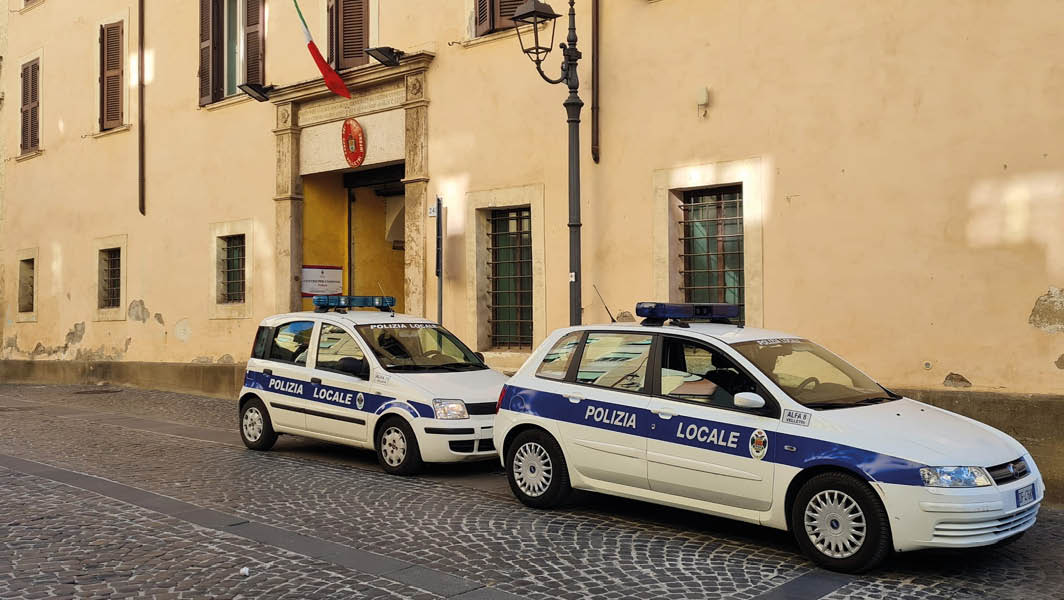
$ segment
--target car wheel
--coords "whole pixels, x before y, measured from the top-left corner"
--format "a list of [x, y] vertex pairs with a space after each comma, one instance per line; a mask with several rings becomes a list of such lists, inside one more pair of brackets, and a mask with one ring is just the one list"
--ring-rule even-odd
[[845, 473], [827, 472], [813, 477], [802, 486], [797, 495], [791, 510], [791, 529], [799, 545], [808, 557], [824, 568], [845, 573], [861, 573], [881, 564], [891, 552], [892, 544], [887, 513], [876, 493], [867, 483]]
[[246, 446], [251, 450], [266, 451], [273, 447], [278, 437], [272, 426], [269, 414], [263, 402], [257, 398], [252, 398], [243, 405], [239, 414], [241, 438]]
[[518, 435], [508, 448], [506, 455], [506, 468], [508, 480], [513, 493], [525, 505], [535, 508], [550, 508], [562, 504], [572, 492], [566, 462], [560, 447], [552, 436], [541, 430], [529, 430]]
[[375, 446], [379, 463], [387, 473], [398, 475], [411, 475], [419, 472], [424, 468], [417, 440], [410, 425], [403, 419], [398, 417], [390, 417], [379, 427]]

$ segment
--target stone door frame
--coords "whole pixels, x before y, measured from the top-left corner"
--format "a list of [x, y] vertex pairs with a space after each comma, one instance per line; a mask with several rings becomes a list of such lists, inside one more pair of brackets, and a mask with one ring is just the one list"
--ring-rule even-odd
[[426, 230], [428, 198], [427, 141], [427, 113], [426, 72], [435, 55], [429, 52], [417, 52], [403, 56], [399, 66], [391, 67], [375, 64], [352, 69], [341, 75], [353, 95], [349, 100], [331, 93], [320, 79], [285, 86], [271, 91], [271, 101], [276, 107], [276, 168], [275, 205], [276, 227], [275, 255], [276, 285], [275, 300], [277, 313], [302, 310], [301, 281], [303, 234], [303, 191], [300, 170], [300, 141], [302, 129], [319, 124], [402, 108], [405, 113], [405, 255], [404, 276], [406, 312], [413, 315], [425, 315]]

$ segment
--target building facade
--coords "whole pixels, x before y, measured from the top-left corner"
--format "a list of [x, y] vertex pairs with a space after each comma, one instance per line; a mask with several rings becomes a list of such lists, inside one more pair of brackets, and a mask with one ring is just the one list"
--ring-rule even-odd
[[[105, 377], [224, 393], [231, 389], [261, 316], [306, 307], [313, 289], [396, 296], [403, 311], [436, 318], [435, 219], [443, 219], [443, 323], [501, 368], [515, 368], [548, 331], [568, 324], [567, 159], [563, 86], [547, 86], [521, 54], [510, 0], [301, 0], [309, 30], [352, 91], [350, 100], [328, 92], [307, 50], [292, 2], [277, 0], [205, 0], [167, 4], [129, 0], [5, 0], [10, 23], [2, 70], [4, 179], [0, 179], [0, 351], [8, 378]], [[1045, 422], [1061, 424], [1064, 358], [1064, 66], [1059, 28], [1064, 10], [1059, 2], [818, 2], [663, 0], [578, 0], [582, 93], [583, 321], [602, 322], [644, 300], [741, 302], [746, 324], [801, 333], [833, 349], [888, 385], [993, 415], [1006, 402], [1055, 415], [1037, 424], [1012, 423], [1026, 441], [1053, 437]], [[363, 51], [381, 45], [404, 51], [398, 66], [381, 65]], [[345, 147], [347, 120], [356, 119], [365, 144]], [[249, 83], [265, 88], [270, 101], [257, 103], [239, 89]], [[560, 56], [556, 50], [546, 63], [555, 74]], [[361, 165], [344, 155], [365, 150]]]

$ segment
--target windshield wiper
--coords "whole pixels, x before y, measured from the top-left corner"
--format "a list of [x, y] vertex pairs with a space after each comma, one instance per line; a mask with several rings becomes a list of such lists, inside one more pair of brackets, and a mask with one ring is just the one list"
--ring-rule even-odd
[[858, 401], [856, 404], [876, 404], [882, 402], [886, 402], [900, 399], [900, 397], [870, 397]]
[[433, 365], [434, 368], [439, 368], [453, 371], [476, 370], [487, 368], [485, 365], [472, 363], [460, 362], [456, 362], [452, 363], [447, 363], [440, 365]]
[[854, 405], [850, 404], [831, 402], [814, 402], [810, 403], [803, 403], [802, 406], [809, 408], [814, 408], [830, 410], [831, 409], [838, 409], [851, 407]]
[[395, 371], [412, 371], [428, 369], [433, 367], [432, 365], [406, 364], [396, 365], [390, 364], [385, 366], [385, 368]]

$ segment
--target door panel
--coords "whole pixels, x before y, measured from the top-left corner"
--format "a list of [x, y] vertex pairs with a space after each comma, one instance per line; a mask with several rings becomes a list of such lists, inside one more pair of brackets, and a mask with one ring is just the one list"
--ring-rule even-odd
[[771, 506], [774, 469], [771, 440], [778, 425], [778, 419], [733, 409], [733, 395], [741, 391], [757, 391], [757, 385], [719, 349], [697, 341], [667, 337], [662, 340], [660, 367], [660, 396], [650, 402], [651, 419], [647, 450], [649, 487], [655, 491], [752, 510], [766, 510]]
[[348, 359], [345, 364], [355, 361], [365, 361], [365, 353], [353, 334], [334, 324], [323, 323], [319, 333], [313, 373], [312, 390], [306, 419], [308, 431], [360, 442], [367, 441], [367, 426], [366, 397], [371, 391], [370, 382], [342, 372], [341, 360]]
[[587, 478], [641, 488], [648, 488], [646, 468], [646, 434], [649, 415], [646, 410], [650, 400], [644, 393], [648, 363], [653, 336], [646, 334], [589, 332], [584, 345], [576, 375], [577, 383], [561, 383], [559, 387], [568, 401], [568, 418], [561, 424], [566, 445], [566, 455], [572, 467]]
[[262, 368], [260, 376], [265, 398], [270, 407], [270, 416], [275, 425], [289, 429], [306, 430], [306, 418], [305, 411], [311, 391], [310, 379], [312, 375], [306, 365], [314, 327], [314, 323], [310, 321], [296, 321], [277, 326], [265, 360], [256, 361]]

